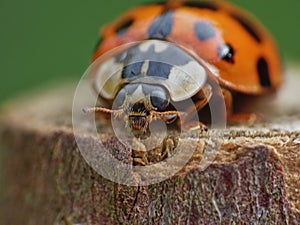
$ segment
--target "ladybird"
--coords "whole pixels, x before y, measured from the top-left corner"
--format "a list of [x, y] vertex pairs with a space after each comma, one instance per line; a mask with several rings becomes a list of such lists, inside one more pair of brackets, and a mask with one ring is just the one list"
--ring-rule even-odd
[[[229, 121], [247, 121], [256, 117], [255, 113], [233, 114], [232, 109], [233, 101], [232, 94], [239, 93], [249, 95], [261, 95], [277, 89], [282, 82], [282, 71], [280, 58], [276, 44], [272, 37], [263, 25], [247, 12], [231, 4], [221, 1], [171, 1], [162, 3], [152, 4], [137, 7], [127, 12], [110, 24], [106, 25], [101, 31], [101, 37], [93, 56], [92, 61], [94, 61], [116, 48], [122, 49], [99, 63], [98, 72], [90, 76], [94, 87], [105, 107], [86, 108], [84, 111], [108, 113], [118, 116], [122, 116], [134, 135], [141, 136], [147, 133], [149, 125], [153, 119], [159, 118], [169, 124], [190, 113], [189, 106], [181, 113], [174, 108], [174, 103], [180, 103], [192, 98], [197, 111], [200, 112], [215, 96], [221, 96], [225, 102], [226, 108], [224, 113]], [[217, 90], [216, 86], [221, 86], [221, 91]], [[115, 103], [116, 108], [112, 108]]]

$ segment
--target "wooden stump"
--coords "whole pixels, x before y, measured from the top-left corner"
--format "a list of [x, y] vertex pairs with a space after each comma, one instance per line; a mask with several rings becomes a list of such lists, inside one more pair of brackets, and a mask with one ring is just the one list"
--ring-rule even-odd
[[[255, 101], [247, 101], [249, 108], [263, 113], [267, 119], [266, 123], [249, 126], [232, 126], [223, 131], [220, 147], [212, 163], [204, 170], [199, 167], [199, 160], [203, 160], [203, 146], [207, 145], [209, 136], [217, 131], [211, 130], [206, 134], [201, 135], [199, 147], [187, 164], [176, 174], [161, 182], [143, 186], [128, 186], [107, 180], [94, 171], [83, 158], [75, 141], [72, 126], [71, 108], [75, 86], [67, 85], [10, 102], [3, 107], [1, 121], [1, 149], [4, 153], [3, 188], [1, 204], [1, 224], [225, 224], [300, 224], [300, 119], [299, 92], [300, 78], [295, 75], [298, 69], [288, 71], [287, 81], [273, 101], [265, 97]], [[102, 138], [105, 147], [122, 161], [132, 163], [131, 152], [123, 148], [115, 138], [103, 131]], [[81, 138], [91, 145], [97, 146], [96, 140], [90, 137], [88, 131], [83, 131]], [[185, 136], [186, 149], [194, 147], [189, 138]], [[98, 152], [106, 150], [99, 147]]]

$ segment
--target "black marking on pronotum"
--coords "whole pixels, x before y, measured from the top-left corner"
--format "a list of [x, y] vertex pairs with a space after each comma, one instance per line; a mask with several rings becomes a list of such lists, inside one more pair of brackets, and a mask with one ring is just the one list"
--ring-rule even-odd
[[[126, 53], [124, 58], [123, 53], [115, 57], [117, 63], [121, 63], [125, 65], [122, 71], [122, 78], [127, 79], [133, 79], [143, 75], [141, 74], [143, 65], [147, 60], [150, 63], [147, 67], [146, 76], [156, 77], [160, 79], [168, 79], [171, 70], [173, 66], [182, 66], [194, 60], [191, 56], [175, 45], [167, 44], [168, 43], [163, 41], [151, 40], [152, 44], [150, 44], [146, 50], [142, 50], [141, 47], [142, 44], [136, 45], [128, 49], [125, 53]], [[161, 51], [157, 51], [161, 44], [165, 49]]]
[[[126, 57], [121, 57], [124, 53], [117, 56], [116, 57], [116, 62], [120, 62], [124, 65], [133, 64], [131, 63], [139, 62], [143, 62], [147, 60], [149, 61], [162, 62], [166, 61], [166, 60], [176, 66], [184, 65], [193, 60], [193, 58], [178, 47], [176, 45], [170, 44], [168, 42], [152, 40], [148, 42], [153, 42], [146, 51], [142, 51], [141, 48], [141, 44], [134, 46], [130, 48], [126, 51]], [[165, 50], [156, 53], [155, 49], [158, 44], [158, 48], [161, 45], [165, 46]]]
[[200, 22], [198, 22], [194, 24], [194, 30], [199, 40], [204, 41], [209, 39], [215, 36], [216, 32], [213, 26], [210, 22], [204, 21]]
[[174, 10], [169, 10], [164, 12], [156, 18], [149, 28], [148, 30], [148, 34], [149, 38], [164, 39], [171, 33], [173, 26], [173, 20]]
[[230, 44], [226, 43], [225, 44], [220, 44], [222, 45], [218, 46], [218, 49], [217, 50], [220, 58], [225, 61], [233, 64], [234, 62], [234, 56], [235, 52], [233, 48]]
[[124, 78], [128, 79], [136, 77], [140, 75], [141, 74], [141, 70], [144, 62], [137, 62], [132, 64], [126, 65], [123, 69], [122, 74], [122, 78]]
[[247, 19], [244, 18], [240, 15], [232, 13], [231, 15], [245, 30], [254, 38], [256, 42], [260, 43], [261, 42], [261, 38], [254, 25], [255, 24], [250, 23]]
[[94, 48], [94, 52], [96, 52], [99, 46], [102, 42], [103, 38], [102, 40], [102, 37], [100, 37], [97, 42]]
[[257, 69], [259, 76], [261, 86], [266, 87], [270, 87], [271, 85], [269, 70], [269, 67], [267, 62], [265, 58], [261, 57], [257, 62]]
[[165, 79], [168, 79], [170, 72], [173, 66], [165, 63], [160, 62], [150, 61], [149, 63], [149, 67], [147, 73], [148, 76], [157, 77]]
[[119, 35], [123, 35], [127, 30], [134, 22], [134, 19], [130, 18], [128, 18], [125, 20], [117, 26], [116, 31], [118, 34]]
[[204, 2], [196, 1], [188, 1], [183, 3], [184, 6], [193, 7], [201, 9], [206, 9], [214, 11], [217, 11], [219, 9], [217, 5], [213, 3], [209, 2], [202, 1]]

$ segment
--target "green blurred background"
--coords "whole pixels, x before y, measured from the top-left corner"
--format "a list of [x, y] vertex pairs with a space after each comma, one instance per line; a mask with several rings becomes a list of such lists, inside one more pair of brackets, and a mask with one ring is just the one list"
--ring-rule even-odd
[[[0, 84], [0, 103], [7, 99], [23, 93], [46, 83], [68, 79], [78, 80], [86, 69], [98, 37], [99, 27], [113, 19], [125, 10], [138, 4], [148, 2], [148, 0], [91, 0], [87, 1], [65, 0], [51, 0], [46, 1], [34, 0], [0, 0], [0, 19], [1, 29], [0, 40], [1, 58], [0, 63], [1, 67]], [[296, 61], [300, 59], [300, 45], [296, 43], [300, 40], [299, 18], [300, 0], [277, 1], [271, 0], [253, 0], [249, 1], [241, 0], [231, 0], [236, 4], [250, 11], [259, 18], [274, 35], [278, 42], [284, 59]]]

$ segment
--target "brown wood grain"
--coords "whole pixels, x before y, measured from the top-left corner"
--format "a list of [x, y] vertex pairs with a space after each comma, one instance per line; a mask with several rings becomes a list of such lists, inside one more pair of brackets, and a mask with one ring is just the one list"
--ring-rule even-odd
[[[1, 126], [1, 151], [5, 152], [0, 224], [7, 224], [300, 224], [300, 109], [299, 100], [300, 70], [296, 68], [288, 71], [285, 84], [275, 97], [252, 98], [242, 102], [244, 111], [254, 110], [264, 114], [267, 122], [248, 126], [232, 126], [222, 131], [222, 137], [219, 141], [221, 146], [214, 159], [205, 170], [199, 168], [199, 163], [203, 158], [203, 146], [210, 144], [207, 140], [216, 130], [211, 130], [201, 135], [199, 145], [188, 164], [173, 176], [158, 183], [142, 186], [127, 186], [107, 180], [94, 171], [83, 158], [75, 141], [72, 126], [72, 103], [75, 85], [63, 85], [57, 88], [52, 88], [9, 102], [2, 107]], [[98, 151], [109, 150], [113, 155], [128, 163], [132, 162], [132, 153], [103, 129], [102, 137], [105, 148]], [[81, 138], [89, 145], [97, 145], [96, 140], [91, 137], [89, 132], [83, 129]], [[185, 149], [193, 149], [196, 145], [189, 141], [188, 137], [184, 137]]]

